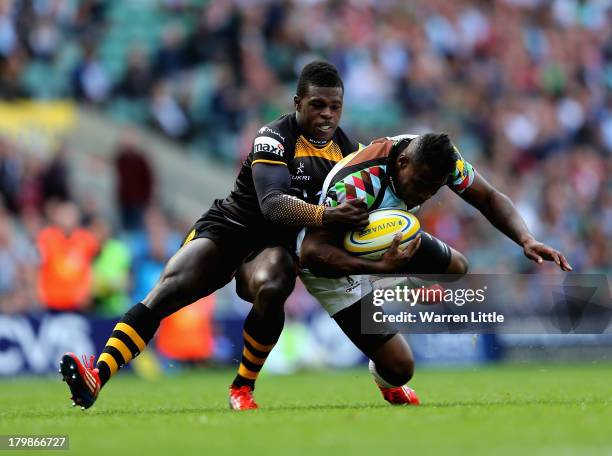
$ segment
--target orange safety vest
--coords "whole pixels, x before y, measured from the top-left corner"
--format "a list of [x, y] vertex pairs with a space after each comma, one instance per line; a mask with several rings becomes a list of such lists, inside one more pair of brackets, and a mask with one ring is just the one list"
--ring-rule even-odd
[[182, 309], [163, 320], [158, 331], [156, 341], [156, 347], [162, 355], [175, 360], [184, 361], [201, 361], [211, 358], [214, 352], [213, 326], [212, 322], [215, 304], [214, 295], [210, 295]]
[[39, 296], [44, 305], [51, 309], [65, 311], [80, 310], [87, 304], [91, 296], [92, 284], [92, 262], [99, 248], [98, 241], [90, 232], [84, 229], [78, 228], [67, 234], [57, 227], [49, 227], [40, 231], [37, 237], [38, 248], [41, 256], [41, 264], [38, 281], [38, 288]]

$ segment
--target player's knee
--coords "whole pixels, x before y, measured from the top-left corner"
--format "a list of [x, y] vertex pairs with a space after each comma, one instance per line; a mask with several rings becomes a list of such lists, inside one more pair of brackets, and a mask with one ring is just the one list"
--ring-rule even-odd
[[271, 315], [279, 314], [284, 312], [284, 304], [294, 288], [295, 280], [288, 277], [278, 277], [262, 282], [259, 286], [255, 298], [254, 305], [257, 312], [263, 317]]
[[282, 304], [291, 293], [295, 285], [296, 275], [295, 270], [295, 266], [290, 256], [285, 251], [279, 251], [268, 254], [268, 261], [266, 265], [257, 271], [252, 277], [251, 288], [253, 295], [257, 297], [259, 301], [263, 301]]
[[282, 306], [293, 290], [295, 283], [295, 277], [288, 274], [282, 274], [274, 277], [262, 274], [257, 281], [256, 290], [256, 299], [259, 304], [263, 306], [262, 310], [267, 311], [273, 306]]
[[282, 308], [284, 303], [291, 293], [295, 285], [295, 275], [292, 264], [283, 264], [281, 268], [279, 263], [276, 267], [266, 268], [256, 272], [252, 280], [252, 284], [253, 296], [255, 296], [255, 303], [259, 306], [259, 310], [264, 313]]

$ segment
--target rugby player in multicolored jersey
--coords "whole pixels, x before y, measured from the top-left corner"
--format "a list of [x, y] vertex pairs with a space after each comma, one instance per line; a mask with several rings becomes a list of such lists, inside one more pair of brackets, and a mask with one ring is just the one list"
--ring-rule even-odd
[[[535, 240], [509, 198], [494, 188], [465, 161], [445, 134], [426, 134], [421, 136], [405, 135], [374, 140], [370, 145], [340, 161], [327, 176], [322, 191], [321, 202], [330, 207], [359, 198], [365, 200], [369, 211], [385, 208], [414, 209], [432, 197], [442, 186], [447, 185], [467, 202], [476, 208], [499, 230], [522, 247], [526, 256], [540, 264], [544, 260], [553, 261], [564, 271], [572, 270], [562, 253]], [[384, 334], [362, 334], [360, 330], [360, 298], [369, 292], [370, 282], [360, 280], [359, 275], [400, 273], [411, 274], [466, 274], [468, 262], [459, 252], [425, 232], [409, 242], [403, 251], [398, 248], [401, 236], [396, 236], [392, 245], [379, 260], [370, 260], [351, 255], [341, 247], [344, 232], [323, 227], [305, 229], [298, 240], [301, 264], [300, 277], [309, 292], [316, 297], [350, 339], [370, 360], [370, 370], [385, 399], [392, 404], [419, 404], [417, 394], [406, 385], [413, 375], [414, 362], [409, 346], [403, 337], [390, 329]]]
[[223, 200], [216, 200], [210, 210], [197, 221], [178, 252], [170, 259], [154, 289], [140, 302], [127, 312], [114, 329], [96, 365], [93, 360], [81, 363], [76, 355], [67, 352], [60, 362], [60, 372], [71, 390], [73, 403], [87, 409], [94, 403], [102, 386], [123, 366], [144, 350], [164, 318], [222, 287], [235, 276], [238, 295], [254, 304], [244, 323], [244, 348], [237, 376], [230, 387], [230, 407], [240, 410], [258, 408], [252, 394], [259, 371], [281, 334], [284, 323], [284, 302], [293, 289], [298, 269], [295, 254], [295, 240], [298, 232], [303, 226], [319, 227], [328, 226], [362, 228], [368, 224], [368, 215], [362, 201], [354, 200], [333, 207], [318, 204], [320, 191], [325, 177], [336, 163], [360, 147], [338, 127], [343, 105], [343, 84], [334, 65], [320, 61], [307, 64], [299, 78], [295, 102], [295, 113], [284, 116], [260, 129], [253, 143], [253, 149], [243, 164], [231, 194]]

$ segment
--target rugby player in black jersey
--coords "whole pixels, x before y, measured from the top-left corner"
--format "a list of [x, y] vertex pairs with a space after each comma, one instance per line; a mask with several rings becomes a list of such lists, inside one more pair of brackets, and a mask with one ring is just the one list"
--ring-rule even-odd
[[[528, 258], [540, 264], [544, 261], [553, 261], [564, 271], [570, 271], [571, 267], [562, 253], [536, 240], [508, 197], [494, 188], [465, 161], [445, 134], [426, 134], [421, 136], [407, 135], [379, 139], [338, 163], [326, 178], [320, 201], [332, 206], [363, 196], [369, 211], [385, 208], [413, 209], [431, 198], [445, 184], [468, 203], [476, 208], [499, 230], [519, 245]], [[302, 268], [300, 277], [309, 292], [320, 302], [350, 339], [370, 360], [370, 370], [385, 399], [392, 404], [419, 404], [415, 391], [405, 385], [413, 375], [414, 363], [410, 349], [405, 339], [390, 328], [380, 334], [362, 334], [361, 329], [361, 295], [368, 293], [369, 283], [363, 281], [361, 287], [354, 286], [360, 279], [350, 275], [403, 273], [412, 274], [466, 274], [468, 261], [458, 252], [427, 233], [423, 233], [408, 243], [404, 251], [399, 250], [400, 235], [380, 260], [373, 261], [351, 255], [341, 247], [344, 232], [326, 227], [305, 229], [298, 241]]]
[[301, 73], [294, 99], [295, 113], [286, 115], [260, 129], [253, 143], [253, 149], [243, 164], [231, 194], [223, 200], [216, 200], [210, 210], [198, 220], [178, 251], [168, 262], [157, 284], [146, 297], [127, 312], [116, 326], [95, 366], [93, 356], [82, 364], [76, 355], [67, 352], [60, 362], [60, 372], [71, 390], [73, 403], [87, 409], [94, 403], [100, 390], [119, 369], [144, 350], [156, 331], [162, 319], [222, 287], [235, 276], [238, 295], [254, 304], [244, 324], [244, 349], [238, 374], [230, 387], [230, 407], [239, 410], [257, 408], [252, 393], [257, 376], [267, 356], [280, 336], [284, 323], [284, 302], [294, 288], [297, 271], [297, 260], [294, 255], [296, 233], [303, 227], [327, 227], [360, 228], [367, 226], [368, 217], [364, 202], [358, 200], [350, 201], [332, 208], [318, 204], [320, 190], [326, 175], [339, 160], [357, 150], [359, 146], [338, 127], [343, 107], [343, 84], [333, 64], [318, 61], [308, 64]]

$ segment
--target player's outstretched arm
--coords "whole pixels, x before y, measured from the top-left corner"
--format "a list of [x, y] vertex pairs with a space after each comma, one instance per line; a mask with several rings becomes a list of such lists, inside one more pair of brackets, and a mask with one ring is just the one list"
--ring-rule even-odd
[[368, 223], [368, 215], [365, 203], [358, 201], [350, 201], [333, 208], [320, 205], [310, 204], [293, 196], [289, 195], [290, 185], [290, 175], [288, 169], [285, 165], [258, 163], [253, 168], [253, 178], [261, 210], [264, 218], [275, 223], [292, 226], [320, 227], [325, 226], [341, 226], [356, 229], [364, 228]]
[[499, 230], [522, 247], [525, 255], [530, 259], [540, 264], [544, 261], [553, 261], [564, 271], [572, 271], [571, 267], [562, 253], [545, 244], [537, 241], [529, 231], [524, 220], [518, 212], [509, 197], [496, 189], [477, 173], [472, 184], [461, 194], [462, 198], [477, 209]]
[[308, 230], [301, 246], [300, 258], [301, 266], [309, 269], [315, 275], [328, 278], [338, 278], [350, 275], [369, 274], [387, 274], [399, 272], [411, 259], [420, 246], [420, 234], [405, 245], [406, 249], [400, 249], [401, 233], [395, 237], [391, 246], [379, 260], [364, 259], [353, 256], [337, 245], [337, 240], [333, 232], [323, 228]]

